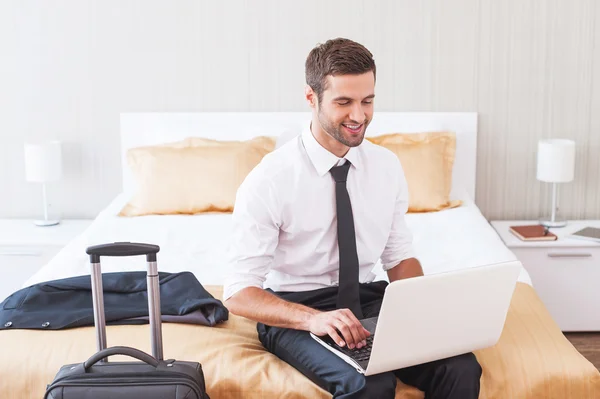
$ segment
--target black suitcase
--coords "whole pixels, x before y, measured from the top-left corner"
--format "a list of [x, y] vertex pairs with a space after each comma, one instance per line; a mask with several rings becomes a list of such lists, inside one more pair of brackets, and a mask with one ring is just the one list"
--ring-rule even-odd
[[[90, 399], [130, 399], [134, 398], [155, 399], [210, 399], [206, 392], [203, 371], [199, 363], [163, 359], [162, 328], [160, 313], [160, 296], [156, 258], [159, 248], [155, 245], [135, 243], [114, 243], [89, 247], [86, 252], [90, 255], [91, 269], [93, 306], [98, 352], [82, 363], [66, 365], [62, 367], [46, 390], [44, 399], [63, 399], [67, 398]], [[106, 348], [106, 334], [100, 256], [134, 256], [146, 255], [148, 266], [147, 280], [149, 315], [153, 356], [139, 350], [128, 347], [116, 347]], [[137, 359], [142, 362], [108, 362], [107, 357], [112, 355], [126, 355]]]

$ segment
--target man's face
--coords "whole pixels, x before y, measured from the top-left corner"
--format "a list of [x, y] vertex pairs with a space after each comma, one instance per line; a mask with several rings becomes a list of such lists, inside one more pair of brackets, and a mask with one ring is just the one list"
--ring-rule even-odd
[[322, 100], [318, 105], [318, 119], [323, 130], [336, 140], [348, 147], [355, 147], [362, 143], [368, 125], [372, 119], [375, 81], [373, 72], [368, 72], [360, 75], [349, 75], [327, 76], [327, 84], [322, 96]]

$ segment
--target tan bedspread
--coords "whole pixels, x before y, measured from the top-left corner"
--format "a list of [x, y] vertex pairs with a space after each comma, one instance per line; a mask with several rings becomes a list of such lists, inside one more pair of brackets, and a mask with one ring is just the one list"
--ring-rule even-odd
[[[600, 374], [594, 366], [579, 354], [559, 330], [533, 289], [525, 284], [518, 282], [502, 336], [496, 346], [475, 353], [483, 369], [481, 399], [557, 398], [600, 398]], [[331, 398], [329, 394], [316, 386], [293, 368], [264, 350], [257, 337], [255, 323], [230, 314], [230, 320], [219, 327], [206, 327], [163, 323], [164, 358], [201, 361], [211, 399], [235, 398], [254, 399], [265, 398], [308, 399]], [[17, 330], [0, 332], [0, 390], [2, 398], [42, 398], [46, 384], [51, 381], [62, 364], [85, 361], [95, 350], [93, 327], [59, 331], [37, 331]], [[112, 326], [107, 329], [109, 346], [120, 345], [133, 346], [149, 352], [149, 330], [147, 325], [139, 326]], [[423, 398], [421, 391], [399, 382], [395, 398]], [[221, 298], [221, 287], [206, 287], [216, 297]], [[125, 360], [121, 356], [112, 360]]]

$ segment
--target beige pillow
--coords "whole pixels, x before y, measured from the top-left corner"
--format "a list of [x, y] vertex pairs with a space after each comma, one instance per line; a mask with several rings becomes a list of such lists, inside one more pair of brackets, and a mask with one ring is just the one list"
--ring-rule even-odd
[[259, 164], [263, 157], [275, 147], [275, 138], [258, 137], [248, 141], [222, 141], [200, 138], [188, 138], [183, 141], [156, 146], [150, 146], [135, 148], [128, 151], [127, 160], [137, 184], [137, 189], [130, 201], [120, 212], [118, 216], [130, 216], [178, 214], [193, 214], [209, 212], [231, 212], [234, 206], [237, 189], [252, 169]]
[[455, 158], [456, 142], [456, 135], [451, 132], [425, 132], [421, 133], [396, 133], [366, 138], [371, 142], [389, 149], [397, 155], [403, 167], [409, 189], [409, 203], [408, 212], [427, 212], [456, 207], [463, 203], [459, 200], [450, 200], [450, 193], [452, 186], [452, 172]]
[[265, 136], [258, 136], [246, 141], [224, 141], [199, 137], [188, 137], [181, 141], [160, 145], [164, 147], [182, 148], [189, 147], [209, 147], [220, 146], [235, 147], [247, 145], [264, 149], [265, 151], [270, 152], [275, 149], [276, 142], [276, 138]]

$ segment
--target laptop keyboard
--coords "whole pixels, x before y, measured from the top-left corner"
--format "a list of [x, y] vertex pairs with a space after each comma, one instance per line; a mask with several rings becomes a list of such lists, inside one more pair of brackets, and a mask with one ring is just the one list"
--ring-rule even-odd
[[337, 346], [337, 349], [355, 360], [360, 361], [364, 361], [369, 359], [371, 354], [373, 339], [374, 335], [373, 334], [366, 338], [366, 346], [359, 348], [352, 349], [348, 349], [346, 346], [342, 347]]

